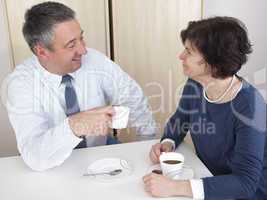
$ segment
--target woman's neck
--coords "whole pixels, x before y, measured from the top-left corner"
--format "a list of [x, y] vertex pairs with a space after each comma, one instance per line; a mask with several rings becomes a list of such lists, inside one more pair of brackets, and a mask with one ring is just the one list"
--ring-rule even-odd
[[206, 77], [199, 80], [196, 80], [203, 86], [205, 94], [204, 95], [211, 101], [213, 101], [217, 103], [221, 103], [229, 101], [233, 99], [234, 96], [235, 98], [236, 93], [240, 87], [241, 86], [241, 82], [236, 76], [232, 76], [224, 79], [219, 79], [211, 77]]
[[229, 87], [232, 81], [233, 77], [229, 77], [224, 79], [216, 79], [211, 77], [211, 78], [204, 81], [203, 83], [203, 87], [206, 88], [206, 94], [209, 99], [214, 100], [219, 98]]

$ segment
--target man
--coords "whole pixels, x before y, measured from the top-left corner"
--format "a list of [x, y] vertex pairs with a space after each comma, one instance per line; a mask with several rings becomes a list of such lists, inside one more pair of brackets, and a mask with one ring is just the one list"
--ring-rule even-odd
[[114, 63], [109, 59], [95, 50], [86, 48], [83, 38], [83, 32], [73, 10], [62, 4], [54, 2], [46, 2], [34, 6], [26, 12], [23, 33], [30, 48], [35, 55], [16, 67], [13, 73], [7, 79], [8, 90], [7, 108], [10, 120], [16, 134], [18, 149], [27, 165], [35, 170], [42, 171], [62, 164], [71, 153], [74, 148], [86, 147], [109, 144], [114, 142], [108, 134], [110, 130], [108, 128], [114, 113], [113, 107], [108, 105], [122, 105], [130, 108], [130, 125], [136, 127], [139, 135], [143, 134], [143, 138], [149, 138], [155, 135], [156, 129], [154, 120], [141, 90], [137, 83], [133, 80]]

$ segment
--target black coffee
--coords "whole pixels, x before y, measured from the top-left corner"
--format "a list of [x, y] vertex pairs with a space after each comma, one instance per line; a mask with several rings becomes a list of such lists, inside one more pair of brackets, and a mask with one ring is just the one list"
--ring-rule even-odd
[[160, 170], [154, 169], [156, 170], [152, 170], [152, 173], [158, 174], [162, 174], [162, 170]]
[[182, 162], [178, 160], [166, 160], [164, 161], [163, 162], [163, 163], [170, 164], [178, 164]]

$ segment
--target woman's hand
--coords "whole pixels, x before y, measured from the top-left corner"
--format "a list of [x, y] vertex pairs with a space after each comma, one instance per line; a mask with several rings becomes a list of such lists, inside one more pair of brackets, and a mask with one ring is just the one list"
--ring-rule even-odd
[[173, 146], [172, 143], [168, 142], [165, 142], [161, 143], [157, 143], [151, 147], [150, 153], [149, 155], [151, 160], [154, 164], [159, 163], [159, 157], [162, 151], [163, 152], [171, 152], [173, 150]]
[[179, 196], [183, 196], [192, 197], [192, 192], [191, 187], [189, 181], [183, 181], [173, 180], [162, 175], [160, 175], [153, 173], [151, 173], [143, 177], [143, 181], [145, 185], [145, 189], [148, 193], [154, 197], [164, 197]]

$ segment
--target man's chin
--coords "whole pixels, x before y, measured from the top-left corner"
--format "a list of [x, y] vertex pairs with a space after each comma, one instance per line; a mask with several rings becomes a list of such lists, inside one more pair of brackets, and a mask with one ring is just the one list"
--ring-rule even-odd
[[81, 62], [80, 64], [76, 63], [77, 64], [73, 64], [71, 68], [71, 72], [70, 73], [77, 71], [81, 66]]

